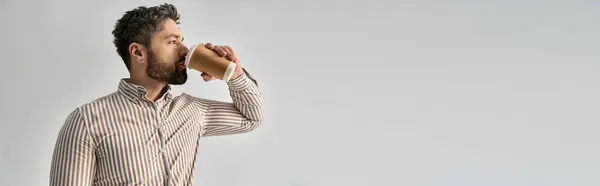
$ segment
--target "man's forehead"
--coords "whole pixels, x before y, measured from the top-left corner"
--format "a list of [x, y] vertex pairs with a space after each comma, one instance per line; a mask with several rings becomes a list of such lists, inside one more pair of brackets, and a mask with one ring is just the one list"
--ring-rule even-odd
[[181, 35], [180, 27], [173, 21], [169, 19], [168, 20], [164, 22], [159, 33], [159, 35], [162, 35], [166, 37], [173, 37], [173, 36], [177, 37], [181, 37], [182, 33]]

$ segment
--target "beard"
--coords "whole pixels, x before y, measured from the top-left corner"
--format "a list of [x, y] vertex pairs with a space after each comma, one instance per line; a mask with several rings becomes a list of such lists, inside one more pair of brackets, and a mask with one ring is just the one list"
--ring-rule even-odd
[[180, 63], [184, 63], [184, 57], [180, 58], [176, 63], [170, 64], [158, 62], [157, 58], [154, 53], [150, 51], [149, 53], [148, 64], [146, 70], [149, 77], [153, 79], [158, 81], [167, 82], [167, 84], [176, 85], [180, 85], [184, 84], [187, 80], [187, 74], [186, 69], [180, 70], [178, 66]]

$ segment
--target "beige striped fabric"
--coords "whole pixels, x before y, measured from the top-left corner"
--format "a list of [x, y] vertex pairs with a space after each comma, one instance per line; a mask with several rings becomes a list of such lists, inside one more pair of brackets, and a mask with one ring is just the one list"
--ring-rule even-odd
[[263, 98], [254, 80], [248, 75], [244, 74], [227, 82], [233, 103], [216, 101], [195, 97], [184, 93], [175, 97], [171, 96], [170, 89], [158, 100], [154, 102], [146, 98], [146, 92], [143, 87], [128, 83], [126, 77], [120, 81], [117, 91], [79, 107], [69, 114], [58, 135], [51, 164], [50, 185], [54, 186], [113, 185], [193, 185], [196, 161], [200, 137], [243, 133], [255, 129], [263, 120]]

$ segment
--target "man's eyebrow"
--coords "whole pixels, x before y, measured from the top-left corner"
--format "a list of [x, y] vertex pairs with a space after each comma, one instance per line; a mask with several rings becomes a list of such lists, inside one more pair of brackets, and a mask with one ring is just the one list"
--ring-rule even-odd
[[181, 36], [176, 34], [170, 34], [166, 36], [165, 35], [165, 39], [172, 38], [170, 37], [180, 38], [180, 36], [183, 42], [184, 38], [184, 37]]

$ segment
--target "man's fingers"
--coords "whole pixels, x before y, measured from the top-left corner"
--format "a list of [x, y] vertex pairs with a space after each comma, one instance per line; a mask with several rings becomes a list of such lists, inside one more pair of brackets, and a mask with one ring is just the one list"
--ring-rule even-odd
[[222, 48], [226, 51], [228, 55], [227, 54], [227, 59], [231, 61], [235, 61], [233, 62], [238, 61], [235, 58], [235, 54], [234, 54], [232, 49], [230, 48], [232, 47], [227, 46], [223, 46], [220, 48]]
[[211, 76], [208, 74], [203, 72], [202, 74], [201, 72], [201, 76], [205, 82], [212, 81], [210, 80], [215, 80], [216, 78]]
[[218, 46], [214, 45], [211, 43], [207, 43], [203, 45], [205, 46], [205, 47], [217, 53], [219, 56], [224, 57], [229, 60], [235, 62], [239, 61], [237, 60], [235, 56], [236, 56], [233, 50], [230, 46]]
[[212, 77], [212, 76], [209, 75], [205, 73], [202, 73], [201, 76], [205, 82], [210, 81]]
[[236, 56], [235, 52], [233, 50], [230, 46], [224, 46], [228, 51], [231, 55]]
[[208, 43], [204, 44], [205, 47], [211, 50], [215, 49], [214, 48], [214, 45], [211, 43]]
[[220, 46], [215, 46], [213, 50], [214, 51], [220, 55], [222, 57], [226, 57], [228, 54], [224, 48]]

